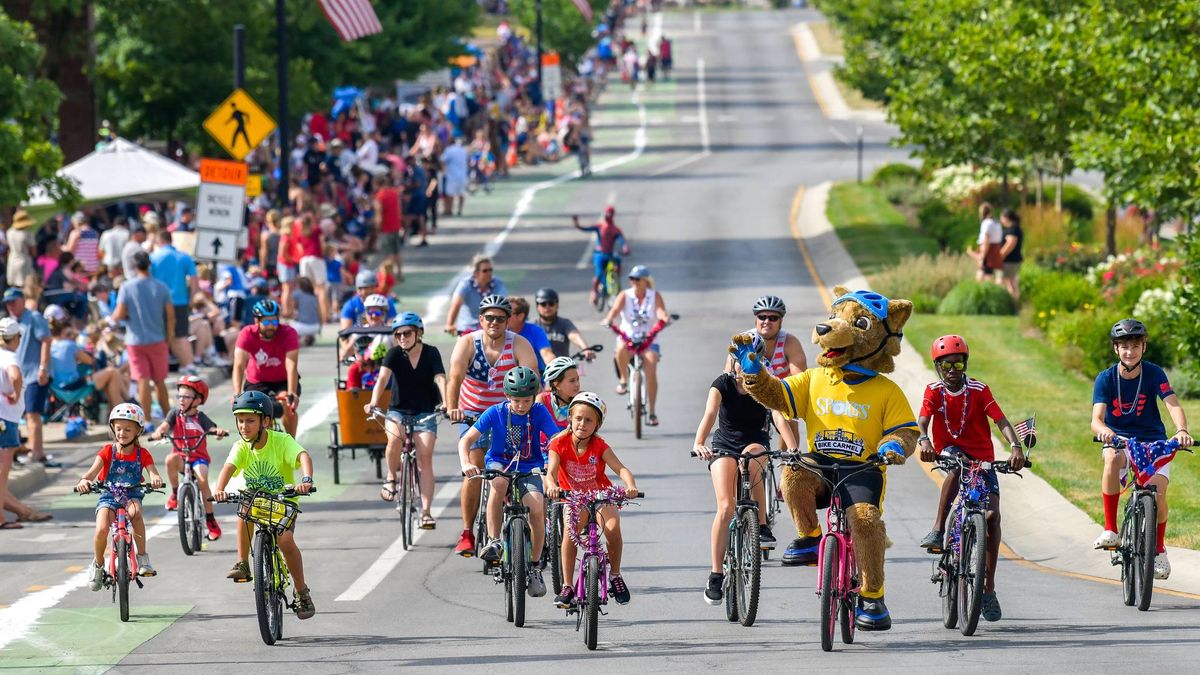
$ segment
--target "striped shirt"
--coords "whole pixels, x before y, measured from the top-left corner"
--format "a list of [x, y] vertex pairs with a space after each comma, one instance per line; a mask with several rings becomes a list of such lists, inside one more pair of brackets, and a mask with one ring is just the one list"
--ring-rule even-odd
[[775, 376], [781, 378], [790, 374], [790, 366], [785, 352], [786, 340], [788, 336], [787, 332], [780, 330], [776, 337], [775, 348], [770, 361], [772, 372]]
[[73, 254], [88, 274], [93, 274], [97, 271], [100, 262], [99, 249], [99, 241], [100, 235], [94, 230], [89, 227], [81, 230], [75, 244]]
[[483, 348], [482, 339], [484, 334], [483, 330], [477, 330], [470, 334], [474, 342], [474, 355], [469, 365], [460, 389], [460, 401], [459, 406], [465, 413], [478, 415], [491, 406], [505, 401], [506, 397], [503, 390], [503, 382], [506, 373], [517, 365], [513, 350], [515, 334], [511, 331], [505, 331], [505, 341], [499, 356], [494, 364], [489, 363]]

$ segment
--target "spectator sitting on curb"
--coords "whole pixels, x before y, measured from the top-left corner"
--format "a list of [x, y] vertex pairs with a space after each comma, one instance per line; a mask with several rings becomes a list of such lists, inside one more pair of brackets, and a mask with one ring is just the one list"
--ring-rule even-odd
[[90, 381], [103, 396], [110, 409], [125, 401], [125, 391], [122, 387], [122, 379], [117, 368], [113, 367], [99, 368], [95, 357], [80, 347], [75, 338], [75, 332], [68, 322], [51, 321], [51, 385], [56, 389], [68, 391], [82, 388]]

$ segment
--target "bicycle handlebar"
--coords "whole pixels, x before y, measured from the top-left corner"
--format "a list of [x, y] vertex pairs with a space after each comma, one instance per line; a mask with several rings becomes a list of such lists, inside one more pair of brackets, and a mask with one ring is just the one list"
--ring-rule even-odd
[[[446, 411], [440, 407], [431, 412], [419, 417], [413, 414], [407, 414], [400, 412], [403, 417], [413, 418], [413, 424], [421, 424], [438, 418], [447, 416]], [[373, 405], [367, 419], [372, 420], [382, 419], [386, 421], [387, 415], [387, 411]]]
[[603, 351], [603, 344], [594, 344], [571, 355], [570, 358], [576, 361], [585, 360], [585, 352], [599, 353]]
[[[574, 496], [585, 495], [589, 494], [588, 491], [578, 491], [564, 490], [560, 489], [560, 499], [565, 499]], [[608, 502], [617, 499], [615, 496], [608, 496], [599, 499], [595, 499], [590, 501], [603, 501]], [[636, 497], [637, 498], [644, 498], [645, 494], [644, 491], [638, 491]], [[626, 500], [634, 498], [626, 496], [627, 497], [622, 498]]]
[[317, 492], [317, 488], [313, 486], [308, 493], [296, 493], [294, 485], [287, 485], [282, 492], [275, 493], [270, 491], [254, 490], [246, 490], [231, 492], [227, 493], [229, 498], [223, 500], [219, 500], [209, 497], [207, 501], [215, 503], [238, 503], [256, 496], [269, 496], [277, 498], [286, 498], [307, 496]]
[[479, 479], [490, 480], [495, 478], [502, 477], [512, 480], [527, 477], [544, 475], [542, 469], [535, 469], [531, 471], [508, 471], [492, 469], [485, 469], [472, 476], [468, 476], [464, 473], [460, 474], [470, 479]]
[[[983, 470], [993, 469], [998, 473], [1003, 473], [1017, 476], [1019, 478], [1023, 478], [1019, 469], [1013, 469], [1005, 462], [998, 462], [982, 460], [977, 460], [966, 455], [939, 454], [935, 458], [933, 468], [947, 472], [957, 469], [965, 468], [970, 463], [978, 463]], [[1032, 467], [1032, 462], [1027, 458], [1023, 468]]]
[[92, 481], [87, 491], [72, 490], [77, 494], [83, 495], [101, 493], [101, 492], [110, 491], [112, 487], [121, 487], [127, 490], [139, 489], [149, 493], [161, 493], [163, 489], [154, 487], [149, 483], [128, 484], [105, 481]]
[[[744, 452], [736, 454], [720, 453], [713, 453], [714, 457], [719, 454], [725, 456], [750, 460], [762, 457], [768, 457], [772, 459], [781, 459], [786, 464], [791, 465], [802, 461], [802, 455], [798, 451], [792, 450], [764, 450], [759, 452]], [[691, 450], [688, 455], [694, 458], [700, 456], [695, 450]]]
[[[1157, 443], [1166, 444], [1173, 444], [1177, 445], [1176, 449], [1188, 452], [1193, 452], [1192, 448], [1180, 445], [1177, 441], [1170, 439], [1155, 441], [1139, 441], [1134, 437], [1127, 437], [1118, 435], [1114, 435], [1113, 441], [1109, 443], [1110, 446], [1119, 449], [1125, 449], [1130, 441], [1149, 445]], [[1099, 437], [1093, 436], [1093, 442], [1100, 443], [1104, 443]]]

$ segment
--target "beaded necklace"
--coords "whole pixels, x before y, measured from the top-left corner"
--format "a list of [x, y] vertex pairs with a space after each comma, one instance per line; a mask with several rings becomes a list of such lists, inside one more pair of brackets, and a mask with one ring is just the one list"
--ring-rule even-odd
[[513, 435], [514, 428], [511, 421], [512, 415], [511, 404], [506, 406], [506, 431], [509, 436], [509, 445], [513, 447], [516, 452], [514, 454], [514, 462], [520, 459], [532, 459], [532, 405], [526, 416], [526, 427], [523, 442], [524, 448], [517, 448], [517, 442]]
[[1118, 410], [1122, 416], [1132, 414], [1137, 405], [1139, 394], [1141, 391], [1142, 380], [1144, 373], [1144, 367], [1139, 370], [1138, 380], [1132, 400], [1127, 409], [1122, 400], [1121, 393], [1121, 379], [1118, 370], [1114, 368], [1114, 378], [1117, 396]]
[[965, 429], [967, 421], [967, 414], [969, 399], [969, 388], [967, 379], [964, 375], [963, 392], [963, 401], [961, 418], [957, 432], [951, 429], [948, 420], [948, 402], [945, 384], [942, 390], [942, 403], [943, 421], [947, 432], [952, 438], [957, 439], [961, 436]]

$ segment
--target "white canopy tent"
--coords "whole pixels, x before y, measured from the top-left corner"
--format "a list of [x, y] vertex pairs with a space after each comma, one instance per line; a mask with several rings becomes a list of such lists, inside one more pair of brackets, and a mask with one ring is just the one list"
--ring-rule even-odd
[[[124, 201], [155, 201], [181, 197], [194, 197], [200, 183], [200, 174], [184, 166], [120, 137], [60, 170], [57, 174], [74, 179], [83, 197], [83, 205], [100, 205]], [[39, 222], [59, 209], [43, 190], [35, 189], [28, 203], [22, 206]]]

